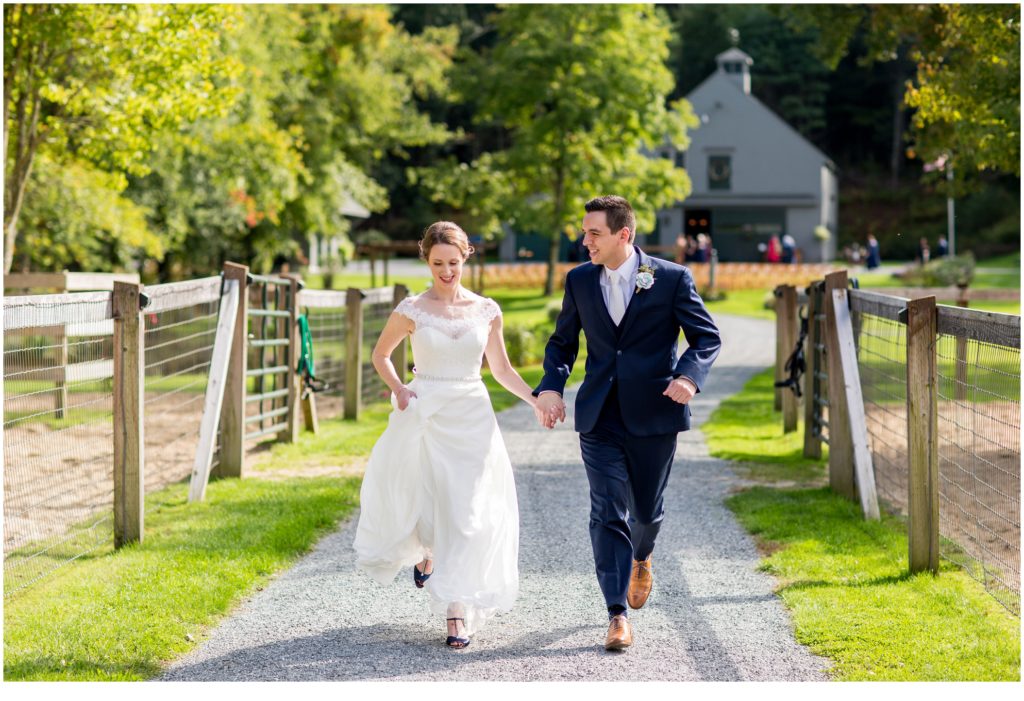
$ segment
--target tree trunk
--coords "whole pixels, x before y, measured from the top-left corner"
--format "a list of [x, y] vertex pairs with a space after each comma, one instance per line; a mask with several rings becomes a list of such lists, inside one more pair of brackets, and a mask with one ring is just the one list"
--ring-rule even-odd
[[904, 103], [904, 77], [900, 59], [898, 58], [892, 62], [893, 77], [892, 94], [893, 110], [892, 135], [890, 159], [890, 186], [894, 189], [898, 186], [901, 166], [903, 155], [902, 150], [905, 118]]
[[553, 227], [544, 292], [545, 296], [553, 295], [554, 291], [554, 281], [561, 245], [561, 231], [564, 215], [564, 208], [565, 188], [563, 159], [556, 166], [555, 184], [554, 213]]
[[[46, 42], [31, 48], [22, 74], [26, 77], [19, 94], [15, 112], [16, 140], [14, 144], [13, 164], [8, 172], [7, 148], [10, 125], [6, 120], [8, 108], [5, 100], [4, 149], [5, 184], [4, 233], [4, 274], [9, 273], [12, 268], [17, 232], [17, 225], [39, 140], [39, 119], [41, 107], [40, 85], [34, 77], [38, 60], [46, 52]], [[11, 66], [11, 75], [20, 70], [20, 66]], [[27, 113], [27, 103], [31, 103]]]
[[[5, 242], [4, 255], [4, 273], [8, 274], [11, 270], [17, 234], [17, 225], [38, 144], [38, 119], [41, 105], [37, 89], [33, 99], [33, 107], [31, 120], [27, 128], [22, 130], [16, 148], [15, 160], [11, 176], [5, 183], [7, 190], [7, 200], [4, 216]], [[27, 143], [22, 142], [27, 138]]]
[[17, 220], [12, 220], [9, 224], [5, 224], [4, 249], [4, 271], [5, 275], [11, 272], [13, 261], [14, 242], [15, 242], [17, 230], [16, 231]]

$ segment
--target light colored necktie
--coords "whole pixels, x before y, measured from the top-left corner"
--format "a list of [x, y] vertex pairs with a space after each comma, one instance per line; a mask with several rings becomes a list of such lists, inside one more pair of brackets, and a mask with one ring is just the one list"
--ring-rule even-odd
[[610, 285], [609, 296], [609, 313], [616, 326], [619, 325], [625, 313], [625, 301], [622, 288], [620, 282], [620, 272], [608, 269]]

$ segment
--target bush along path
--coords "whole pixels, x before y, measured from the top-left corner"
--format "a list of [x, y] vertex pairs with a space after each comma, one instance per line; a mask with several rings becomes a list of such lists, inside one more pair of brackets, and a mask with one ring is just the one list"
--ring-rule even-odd
[[773, 590], [777, 582], [757, 568], [761, 559], [752, 540], [722, 503], [739, 481], [725, 461], [709, 457], [699, 427], [721, 400], [739, 391], [747, 379], [773, 362], [772, 322], [723, 316], [720, 320], [725, 344], [706, 388], [693, 402], [695, 430], [682, 434], [666, 498], [667, 514], [654, 557], [655, 585], [645, 608], [631, 613], [636, 642], [622, 654], [603, 651], [607, 622], [594, 573], [588, 530], [589, 497], [576, 434], [571, 429], [571, 418], [551, 432], [537, 427], [531, 411], [522, 404], [498, 416], [515, 467], [521, 519], [520, 594], [515, 609], [492, 620], [462, 652], [445, 648], [443, 622], [428, 612], [425, 592], [415, 589], [408, 571], [384, 588], [354, 569], [355, 517], [319, 543], [314, 551], [244, 604], [193, 651], [170, 666], [161, 679], [175, 681], [238, 680], [559, 680], [774, 681], [825, 680], [828, 663], [795, 642], [789, 616]]

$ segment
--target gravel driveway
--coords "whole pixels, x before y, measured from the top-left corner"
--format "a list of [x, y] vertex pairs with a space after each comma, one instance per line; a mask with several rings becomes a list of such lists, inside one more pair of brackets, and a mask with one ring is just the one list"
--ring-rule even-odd
[[774, 343], [772, 322], [720, 316], [724, 350], [712, 370], [707, 389], [693, 401], [695, 429], [682, 434], [666, 497], [666, 516], [654, 555], [655, 584], [650, 600], [642, 610], [631, 612], [635, 639], [633, 647], [619, 654], [602, 650], [607, 620], [595, 576], [587, 525], [589, 505], [587, 482], [570, 419], [551, 432], [537, 428], [531, 411], [523, 404], [498, 416], [515, 469], [521, 517], [520, 597], [514, 610], [491, 621], [462, 652], [444, 647], [444, 623], [428, 613], [425, 593], [413, 587], [409, 571], [385, 588], [353, 569], [355, 517], [318, 543], [315, 550], [238, 608], [193, 651], [173, 664], [161, 679], [171, 681], [244, 680], [455, 680], [552, 681], [556, 680], [769, 681], [825, 680], [828, 663], [794, 642], [790, 618], [773, 591], [774, 579], [756, 570], [760, 558], [752, 541], [721, 502], [738, 481], [726, 462], [709, 457], [699, 427], [720, 400], [740, 390], [747, 378], [773, 362]]

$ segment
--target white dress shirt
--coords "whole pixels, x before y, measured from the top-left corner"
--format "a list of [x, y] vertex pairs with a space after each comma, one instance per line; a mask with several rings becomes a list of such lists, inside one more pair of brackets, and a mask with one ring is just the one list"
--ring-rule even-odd
[[[639, 267], [639, 257], [631, 245], [628, 255], [624, 262], [614, 271], [619, 274], [618, 284], [623, 293], [624, 309], [628, 307], [635, 290], [637, 272]], [[612, 284], [608, 269], [606, 266], [601, 274], [600, 281], [603, 299], [607, 309], [611, 311], [610, 297]]]

